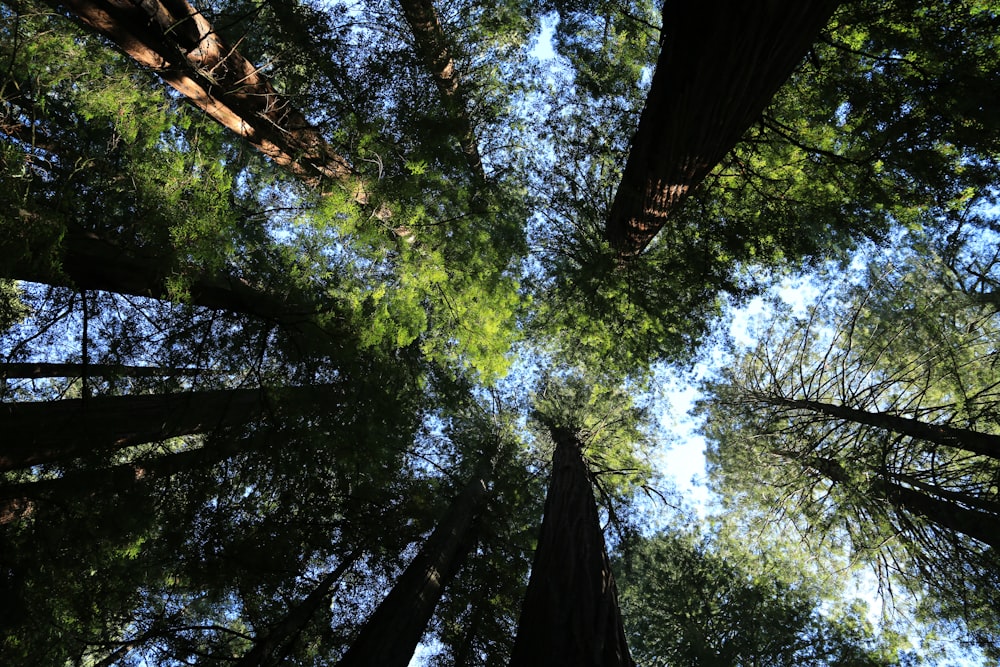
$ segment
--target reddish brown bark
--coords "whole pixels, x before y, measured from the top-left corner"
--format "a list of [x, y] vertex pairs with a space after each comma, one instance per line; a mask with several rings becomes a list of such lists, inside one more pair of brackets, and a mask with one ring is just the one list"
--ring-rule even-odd
[[319, 131], [285, 98], [279, 95], [267, 78], [219, 35], [205, 17], [185, 0], [61, 0], [61, 4], [67, 8], [83, 23], [115, 43], [138, 63], [150, 69], [210, 116], [313, 187], [324, 181], [347, 184], [356, 189], [351, 165], [330, 147]]
[[460, 87], [452, 53], [431, 0], [399, 0], [405, 18], [414, 37], [416, 50], [433, 77], [445, 108], [454, 124], [454, 132], [470, 170], [478, 179], [486, 179], [475, 135], [467, 109], [467, 101]]
[[606, 237], [621, 259], [639, 254], [666, 223], [668, 217], [735, 145], [764, 109], [806, 54], [839, 2], [832, 0], [756, 0], [740, 2], [668, 0], [663, 7], [662, 48], [642, 115], [606, 225]]
[[599, 521], [591, 476], [577, 436], [567, 431], [552, 429], [556, 447], [553, 457], [553, 468], [539, 540], [523, 605], [510, 667], [629, 667], [634, 664], [628, 650], [618, 604], [616, 588]]

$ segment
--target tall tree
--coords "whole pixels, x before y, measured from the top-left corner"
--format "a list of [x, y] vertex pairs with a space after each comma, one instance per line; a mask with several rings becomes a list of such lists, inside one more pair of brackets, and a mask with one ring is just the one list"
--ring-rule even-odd
[[403, 667], [409, 663], [446, 586], [457, 573], [476, 541], [476, 524], [480, 519], [489, 498], [489, 488], [499, 452], [485, 452], [473, 478], [462, 489], [414, 558], [398, 578], [390, 591], [365, 623], [357, 637], [338, 663], [342, 667], [386, 665], [396, 667]]
[[839, 2], [760, 2], [733, 7], [725, 4], [664, 2], [660, 42], [662, 47], [648, 96], [607, 222], [606, 237], [622, 259], [640, 253], [665, 224], [668, 216], [740, 140], [805, 56]]

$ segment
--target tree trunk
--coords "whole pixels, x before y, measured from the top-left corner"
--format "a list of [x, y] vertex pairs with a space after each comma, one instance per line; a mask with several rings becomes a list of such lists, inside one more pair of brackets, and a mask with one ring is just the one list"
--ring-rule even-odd
[[626, 642], [617, 599], [617, 593], [600, 525], [591, 478], [578, 438], [568, 431], [552, 429], [556, 447], [553, 457], [553, 468], [540, 535], [510, 663], [510, 667], [612, 667], [633, 665]]
[[454, 131], [471, 172], [478, 179], [485, 180], [485, 174], [475, 135], [468, 112], [466, 99], [460, 87], [450, 48], [431, 0], [399, 0], [405, 18], [414, 36], [416, 51], [432, 75], [444, 106], [454, 124]]
[[[42, 402], [0, 403], [0, 432], [4, 433], [4, 444], [0, 446], [0, 472], [60, 461], [96, 452], [122, 449], [131, 446], [191, 434], [208, 432], [214, 429], [243, 424], [260, 415], [268, 404], [267, 392], [262, 389], [235, 389], [132, 396], [107, 396]], [[292, 392], [303, 393], [312, 389], [304, 388]]]
[[759, 0], [736, 3], [713, 0], [690, 1], [668, 0], [663, 8], [662, 48], [642, 115], [606, 225], [606, 237], [621, 260], [640, 253], [664, 225], [668, 217], [734, 146], [767, 106], [773, 96], [805, 56], [839, 2], [834, 0]]
[[946, 425], [931, 424], [914, 419], [886, 413], [877, 413], [841, 405], [802, 399], [789, 399], [757, 393], [754, 397], [774, 405], [796, 408], [826, 415], [844, 421], [872, 426], [936, 444], [950, 447], [985, 456], [1000, 461], [1000, 436]]
[[66, 378], [81, 377], [85, 374], [91, 377], [170, 377], [195, 376], [214, 372], [206, 369], [192, 368], [176, 368], [106, 364], [56, 363], [39, 362], [35, 363], [0, 363], [0, 379], [21, 378]]
[[486, 505], [494, 461], [490, 458], [480, 466], [473, 478], [460, 493], [412, 562], [400, 576], [390, 592], [373, 613], [339, 663], [337, 667], [407, 667], [446, 586], [458, 571], [475, 542], [475, 526]]
[[148, 2], [132, 2], [126, 0], [52, 0], [59, 10], [64, 5], [83, 23], [115, 43], [138, 63], [150, 69], [211, 117], [247, 141], [312, 187], [318, 187], [324, 180], [346, 184], [354, 190], [354, 172], [348, 162], [332, 150], [316, 127], [309, 124], [304, 115], [292, 106], [289, 100], [279, 95], [265, 76], [217, 33], [204, 15], [184, 0], [152, 0]]
[[290, 643], [307, 625], [321, 606], [328, 598], [333, 586], [358, 559], [362, 552], [358, 550], [350, 554], [338, 565], [336, 569], [323, 578], [317, 587], [304, 599], [289, 610], [288, 614], [262, 637], [254, 641], [254, 647], [236, 663], [236, 667], [261, 667], [269, 663], [278, 664], [273, 658], [280, 648]]
[[[877, 479], [871, 485], [871, 493], [877, 494], [894, 507], [925, 519], [946, 530], [962, 534], [995, 548], [1000, 548], [1000, 516], [989, 512], [963, 507], [955, 502], [930, 495], [922, 491], [899, 484], [886, 478], [885, 474], [877, 473]], [[781, 451], [775, 453], [797, 461], [814, 469], [835, 483], [848, 484], [851, 478], [840, 462], [826, 457], [814, 456], [797, 456], [790, 452]]]

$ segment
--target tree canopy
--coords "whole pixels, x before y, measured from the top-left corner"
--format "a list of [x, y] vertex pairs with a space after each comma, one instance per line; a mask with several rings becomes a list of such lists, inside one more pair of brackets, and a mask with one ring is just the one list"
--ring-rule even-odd
[[879, 637], [853, 602], [806, 576], [770, 580], [765, 542], [738, 548], [715, 533], [652, 526], [657, 506], [679, 502], [658, 468], [666, 438], [648, 406], [660, 375], [711, 358], [728, 312], [791, 275], [826, 275], [864, 263], [863, 278], [834, 292], [840, 306], [816, 306], [803, 323], [778, 307], [754, 351], [741, 351], [707, 390], [703, 407], [715, 487], [732, 507], [733, 534], [751, 535], [758, 515], [777, 507], [820, 551], [838, 539], [916, 597], [918, 623], [961, 633], [996, 659], [999, 429], [996, 414], [997, 189], [1000, 6], [984, 0], [706, 3], [576, 0], [435, 3], [431, 0], [0, 0], [0, 600], [0, 663], [15, 665], [406, 665], [415, 654], [434, 664], [910, 664], [923, 658], [891, 631]]

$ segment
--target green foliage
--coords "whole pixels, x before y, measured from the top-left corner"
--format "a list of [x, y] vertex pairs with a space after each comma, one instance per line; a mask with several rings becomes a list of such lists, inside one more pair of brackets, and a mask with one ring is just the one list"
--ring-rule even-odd
[[799, 576], [787, 582], [777, 578], [758, 561], [721, 549], [718, 544], [697, 534], [661, 533], [649, 538], [637, 538], [615, 562], [623, 616], [634, 657], [639, 665], [669, 665], [673, 667], [706, 665], [836, 665], [858, 667], [865, 665], [906, 665], [914, 663], [897, 648], [876, 637], [865, 616], [865, 604], [839, 600], [824, 605], [814, 585]]

